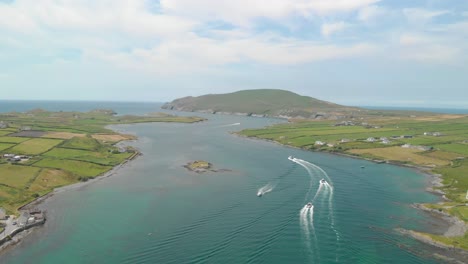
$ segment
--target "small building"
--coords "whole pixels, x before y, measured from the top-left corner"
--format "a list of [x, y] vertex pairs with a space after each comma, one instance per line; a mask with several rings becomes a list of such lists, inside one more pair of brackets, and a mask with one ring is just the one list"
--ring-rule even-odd
[[330, 147], [334, 147], [334, 144], [328, 143], [327, 146]]
[[2, 220], [6, 219], [7, 215], [6, 216], [6, 211], [2, 208], [0, 208], [0, 220]]
[[373, 137], [370, 137], [365, 140], [368, 142], [374, 142], [377, 140]]
[[322, 146], [326, 144], [326, 143], [321, 141], [317, 141], [316, 140], [315, 145]]
[[2, 121], [0, 121], [0, 129], [3, 129], [8, 128], [8, 124]]
[[404, 138], [413, 138], [413, 136], [411, 135], [402, 135], [399, 137]]
[[424, 136], [428, 136], [432, 134], [433, 133], [428, 132], [424, 132], [423, 134]]
[[410, 144], [405, 144], [400, 147], [404, 148], [410, 148], [413, 146]]
[[437, 137], [442, 136], [442, 133], [438, 132], [434, 132], [433, 134], [432, 132], [432, 135]]
[[350, 142], [351, 140], [345, 138], [341, 139], [340, 143], [341, 142], [342, 143]]
[[380, 142], [383, 144], [389, 144], [392, 142], [390, 140], [386, 139], [385, 139]]

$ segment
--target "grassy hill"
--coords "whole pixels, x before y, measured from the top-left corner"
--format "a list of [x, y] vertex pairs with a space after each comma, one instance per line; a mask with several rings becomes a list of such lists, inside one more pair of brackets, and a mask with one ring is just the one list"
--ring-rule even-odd
[[311, 97], [299, 95], [289, 91], [270, 89], [261, 89], [257, 90], [247, 90], [224, 94], [212, 94], [195, 97], [186, 97], [178, 99], [164, 105], [162, 108], [183, 111], [207, 112], [212, 113], [239, 113], [251, 115], [274, 116], [278, 116], [315, 118], [318, 116], [351, 114], [351, 112], [361, 110], [358, 108], [344, 106], [316, 99]]

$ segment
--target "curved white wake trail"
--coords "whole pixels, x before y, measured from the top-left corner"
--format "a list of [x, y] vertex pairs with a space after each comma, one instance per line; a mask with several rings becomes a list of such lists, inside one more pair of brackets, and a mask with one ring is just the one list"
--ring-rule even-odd
[[313, 184], [312, 179], [314, 175], [314, 174], [311, 169], [304, 164], [303, 165], [302, 160], [296, 158], [288, 157], [289, 160], [296, 163], [305, 168], [308, 173], [310, 177], [309, 186], [309, 188], [305, 196], [304, 200], [308, 200], [307, 199], [309, 196], [312, 189]]
[[298, 159], [296, 159], [304, 163], [305, 164], [310, 166], [314, 168], [320, 172], [326, 177], [327, 181], [328, 182], [332, 184], [334, 183], [332, 182], [330, 177], [329, 176], [322, 168], [314, 164], [304, 160]]
[[268, 184], [258, 189], [257, 194], [257, 196], [261, 196], [272, 191], [273, 191], [276, 186], [276, 184], [274, 184], [268, 183]]
[[324, 184], [320, 182], [319, 188], [318, 188], [316, 193], [312, 200], [312, 204], [316, 199], [317, 197], [320, 193], [323, 188]]

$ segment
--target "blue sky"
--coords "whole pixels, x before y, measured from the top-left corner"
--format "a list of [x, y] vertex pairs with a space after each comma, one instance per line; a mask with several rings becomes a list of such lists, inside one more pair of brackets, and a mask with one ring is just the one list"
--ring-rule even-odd
[[468, 1], [454, 0], [333, 0], [131, 0], [42, 0], [0, 0], [0, 75], [1, 99], [148, 101], [167, 101], [182, 96], [229, 92], [244, 89], [271, 88], [284, 89], [326, 100], [351, 105], [419, 106], [430, 107], [468, 107]]

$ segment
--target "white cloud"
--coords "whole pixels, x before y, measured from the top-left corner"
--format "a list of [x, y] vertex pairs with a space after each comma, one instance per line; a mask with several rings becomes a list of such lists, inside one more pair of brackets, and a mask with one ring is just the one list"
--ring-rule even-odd
[[431, 21], [433, 18], [444, 15], [445, 15], [451, 12], [447, 10], [430, 10], [418, 8], [405, 8], [404, 10], [403, 8], [403, 13], [406, 17], [409, 22], [415, 24], [424, 24]]
[[361, 21], [368, 22], [373, 21], [386, 15], [388, 11], [384, 8], [376, 5], [372, 5], [364, 7], [359, 11], [358, 15], [358, 19]]
[[411, 60], [423, 62], [448, 63], [454, 62], [463, 57], [463, 48], [457, 45], [457, 41], [452, 38], [447, 39], [443, 36], [434, 35], [418, 33], [405, 33], [400, 36], [399, 42], [400, 46], [399, 53], [400, 58], [407, 60]]
[[124, 53], [108, 56], [104, 54], [103, 58], [110, 61], [114, 64], [123, 67], [146, 69], [154, 73], [169, 74], [198, 71], [209, 71], [214, 66], [235, 63], [259, 63], [277, 65], [293, 65], [338, 58], [364, 56], [374, 53], [376, 48], [370, 44], [365, 43], [345, 46], [329, 45], [323, 45], [295, 39], [278, 38], [273, 36], [264, 36], [239, 39], [234, 39], [213, 40], [192, 35], [189, 39], [184, 39], [169, 41], [150, 49], [138, 49], [128, 53]]
[[215, 1], [209, 0], [200, 0], [196, 1], [190, 0], [161, 0], [161, 6], [164, 11], [171, 14], [177, 14], [196, 18], [200, 20], [223, 20], [233, 24], [246, 26], [253, 20], [257, 18], [282, 19], [293, 15], [307, 17], [315, 15], [321, 16], [335, 13], [350, 12], [380, 1], [381, 0], [336, 0], [332, 1], [326, 0], [239, 0], [235, 1], [229, 0], [219, 0]]
[[324, 24], [321, 27], [321, 32], [323, 36], [328, 37], [335, 33], [336, 33], [345, 29], [350, 26], [349, 25], [349, 24], [342, 21], [340, 21], [340, 22]]
[[[294, 65], [326, 60], [373, 55], [386, 48], [398, 50], [401, 58], [420, 60], [433, 58], [437, 61], [443, 57], [452, 59], [460, 53], [466, 40], [449, 37], [466, 31], [466, 25], [461, 23], [431, 28], [435, 34], [445, 34], [444, 39], [422, 34], [415, 30], [401, 37], [390, 45], [381, 44], [388, 40], [388, 31], [383, 31], [371, 41], [359, 32], [350, 43], [336, 43], [327, 38], [351, 26], [358, 29], [359, 25], [349, 23], [356, 18], [366, 22], [372, 21], [388, 13], [388, 9], [376, 5], [379, 0], [200, 0], [162, 0], [157, 11], [148, 9], [148, 0], [46, 0], [42, 1], [28, 0], [17, 0], [8, 4], [0, 2], [0, 45], [3, 49], [0, 54], [6, 54], [10, 60], [38, 56], [42, 63], [61, 61], [60, 55], [69, 50], [78, 50], [82, 60], [89, 63], [100, 62], [145, 72], [168, 74], [176, 74], [180, 72], [209, 71], [221, 68], [225, 65], [240, 63], [279, 65]], [[259, 18], [266, 18], [284, 25], [300, 20], [302, 24], [288, 37], [280, 31], [256, 28]], [[402, 10], [409, 19], [422, 22], [447, 13], [447, 11], [433, 11], [415, 8]], [[230, 29], [209, 29], [212, 22], [231, 23]], [[304, 37], [305, 30], [319, 30], [322, 36]], [[340, 21], [333, 23], [324, 23], [319, 29], [315, 28], [317, 21]], [[414, 48], [418, 44], [422, 44], [421, 49]], [[35, 63], [34, 57], [29, 63]]]
[[108, 0], [94, 1], [80, 0], [76, 1], [64, 0], [35, 1], [27, 0], [18, 0], [10, 4], [0, 4], [0, 28], [23, 33], [38, 33], [38, 31], [63, 30], [67, 33], [78, 33], [83, 32], [87, 34], [94, 33], [98, 33], [119, 32], [132, 35], [136, 34], [145, 35], [161, 35], [174, 34], [191, 30], [197, 23], [192, 20], [181, 17], [150, 13], [147, 9], [144, 0], [135, 0], [131, 1], [117, 0], [112, 1]]

